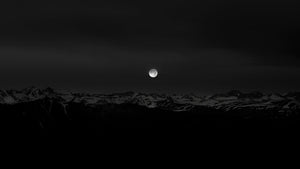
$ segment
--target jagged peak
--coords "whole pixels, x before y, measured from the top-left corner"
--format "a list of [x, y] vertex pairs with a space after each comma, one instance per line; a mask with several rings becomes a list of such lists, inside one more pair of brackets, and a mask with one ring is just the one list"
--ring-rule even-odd
[[22, 89], [24, 91], [28, 91], [40, 89], [38, 87], [34, 86], [29, 86]]
[[50, 93], [55, 93], [55, 90], [54, 89], [50, 87], [46, 87], [43, 91]]
[[127, 91], [125, 92], [121, 92], [117, 93], [107, 94], [109, 96], [117, 95], [122, 96], [131, 96], [136, 94], [136, 92], [131, 91]]
[[232, 90], [228, 92], [227, 91], [227, 95], [233, 96], [237, 96], [238, 97], [243, 94], [241, 91], [237, 90]]
[[264, 96], [264, 94], [258, 91], [254, 91], [252, 92], [244, 93], [239, 96], [239, 97], [246, 98], [260, 98]]
[[29, 86], [29, 87], [22, 89], [22, 92], [26, 93], [24, 94], [36, 93], [37, 92], [41, 93], [41, 89], [38, 88], [34, 86]]

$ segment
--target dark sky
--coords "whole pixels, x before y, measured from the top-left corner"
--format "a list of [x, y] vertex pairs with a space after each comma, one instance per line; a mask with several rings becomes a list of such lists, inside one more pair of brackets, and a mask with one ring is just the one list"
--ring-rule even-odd
[[[104, 92], [116, 92], [129, 90], [151, 92], [191, 92], [203, 94], [228, 91], [232, 89], [247, 90], [258, 90], [270, 92], [286, 92], [300, 89], [300, 53], [299, 49], [300, 27], [300, 3], [295, 0], [206, 0], [199, 1], [177, 0], [126, 1], [122, 0], [68, 0], [30, 1], [13, 0], [0, 5], [0, 66], [1, 88], [21, 88], [33, 85], [43, 87], [48, 86], [65, 89]], [[151, 80], [147, 75], [147, 71], [151, 68], [158, 68], [160, 77]]]

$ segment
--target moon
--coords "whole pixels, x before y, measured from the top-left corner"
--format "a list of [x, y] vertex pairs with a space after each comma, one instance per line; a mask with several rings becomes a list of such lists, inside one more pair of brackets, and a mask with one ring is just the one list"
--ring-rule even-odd
[[149, 76], [152, 78], [156, 78], [158, 76], [158, 72], [157, 69], [153, 69], [149, 70]]

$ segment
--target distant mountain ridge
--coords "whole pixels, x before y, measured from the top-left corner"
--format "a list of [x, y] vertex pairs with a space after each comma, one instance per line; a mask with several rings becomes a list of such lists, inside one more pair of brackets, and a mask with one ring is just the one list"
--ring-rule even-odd
[[242, 110], [269, 110], [284, 113], [298, 112], [300, 109], [300, 92], [292, 92], [284, 94], [265, 94], [257, 91], [255, 92], [244, 93], [237, 90], [233, 90], [226, 93], [207, 96], [198, 96], [193, 94], [189, 95], [177, 95], [175, 94], [171, 95], [150, 93], [150, 94], [143, 93], [129, 92], [109, 94], [76, 93], [64, 91], [57, 91], [51, 88], [42, 89], [34, 87], [30, 87], [22, 90], [0, 90], [0, 104], [5, 105], [11, 105], [39, 100], [47, 98], [54, 99], [62, 104], [77, 103], [82, 103], [86, 105], [92, 106], [110, 104], [134, 104], [150, 108], [157, 108], [172, 111], [189, 111], [199, 106], [212, 108], [225, 111]]
[[184, 94], [186, 95], [129, 92], [108, 94], [76, 93], [48, 88], [43, 89], [34, 87], [30, 87], [20, 90], [0, 90], [0, 130], [14, 135], [16, 134], [25, 135], [29, 134], [40, 135], [62, 134], [81, 135], [85, 135], [88, 133], [92, 135], [101, 135], [105, 133], [113, 133], [116, 128], [121, 128], [125, 130], [132, 128], [137, 129], [139, 134], [148, 131], [156, 133], [164, 134], [171, 131], [177, 133], [178, 129], [189, 128], [193, 128], [197, 131], [215, 128], [233, 128], [237, 129], [248, 128], [275, 128], [279, 127], [300, 128], [300, 92], [292, 92], [284, 94], [266, 94], [259, 92], [250, 92], [246, 93], [236, 90], [221, 94], [217, 94], [209, 96], [198, 96], [194, 94]]

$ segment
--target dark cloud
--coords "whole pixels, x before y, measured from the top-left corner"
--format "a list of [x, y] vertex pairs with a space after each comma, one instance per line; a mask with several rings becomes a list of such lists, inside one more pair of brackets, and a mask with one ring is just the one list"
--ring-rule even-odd
[[[17, 0], [8, 2], [0, 7], [0, 53], [1, 75], [7, 83], [2, 86], [23, 86], [32, 83], [44, 85], [63, 86], [77, 88], [112, 90], [118, 89], [123, 90], [131, 89], [146, 90], [156, 89], [177, 91], [197, 91], [201, 92], [235, 88], [248, 89], [298, 89], [300, 82], [297, 78], [300, 61], [298, 48], [300, 35], [300, 15], [299, 6], [296, 1], [288, 0], [284, 1], [248, 0], [239, 1], [235, 0], [224, 1], [218, 0], [196, 1], [169, 0], [153, 1], [133, 1], [127, 2], [119, 0], [101, 1], [89, 0], [81, 1], [77, 0], [43, 1], [26, 1]], [[145, 75], [150, 67], [156, 67], [161, 71], [159, 79], [150, 82]]]

